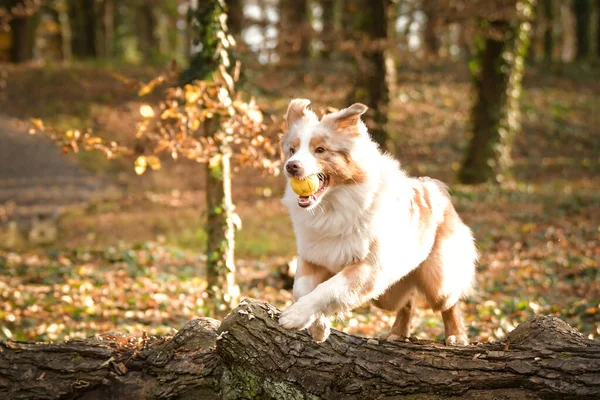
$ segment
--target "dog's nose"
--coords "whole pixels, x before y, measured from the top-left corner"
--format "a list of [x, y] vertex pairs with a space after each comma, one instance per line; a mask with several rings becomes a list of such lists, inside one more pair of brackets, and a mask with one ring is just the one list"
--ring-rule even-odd
[[289, 161], [286, 165], [286, 169], [288, 173], [294, 176], [298, 176], [302, 175], [302, 164], [298, 161]]

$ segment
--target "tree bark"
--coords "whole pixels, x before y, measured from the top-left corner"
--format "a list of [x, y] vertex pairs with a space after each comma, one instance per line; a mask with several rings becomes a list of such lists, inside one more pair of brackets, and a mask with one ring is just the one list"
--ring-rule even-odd
[[590, 48], [591, 7], [591, 0], [575, 0], [573, 4], [573, 10], [575, 15], [576, 21], [576, 59], [581, 60], [585, 59], [589, 56]]
[[424, 35], [423, 39], [427, 55], [435, 57], [438, 55], [439, 43], [436, 30], [437, 30], [438, 20], [437, 13], [439, 10], [438, 0], [430, 0], [423, 3], [423, 8], [424, 6], [424, 11], [427, 17], [427, 21], [425, 27]]
[[226, 0], [227, 8], [227, 23], [230, 33], [238, 40], [241, 36], [244, 24], [244, 0]]
[[596, 49], [597, 57], [600, 58], [600, 0], [597, 0], [597, 4], [596, 8], [597, 12], [596, 13], [597, 18], [596, 27]]
[[335, 331], [324, 344], [315, 343], [306, 332], [282, 331], [277, 322], [279, 311], [270, 305], [254, 300], [245, 300], [221, 323], [209, 318], [194, 319], [172, 338], [149, 338], [108, 332], [85, 340], [74, 340], [60, 344], [0, 342], [0, 397], [14, 399], [185, 399], [372, 399], [391, 398], [438, 399], [459, 396], [464, 399], [591, 399], [600, 396], [600, 343], [587, 339], [560, 319], [543, 316], [534, 317], [518, 326], [503, 343], [476, 344], [465, 347], [450, 347], [427, 341], [392, 343], [352, 336]]
[[94, 0], [68, 0], [69, 8], [70, 22], [72, 33], [72, 54], [81, 58], [95, 58], [98, 54], [96, 30], [96, 12]]
[[283, 62], [299, 59], [308, 59], [310, 56], [310, 49], [313, 33], [312, 27], [310, 21], [309, 4], [307, 0], [296, 0], [294, 1], [283, 1], [279, 3], [280, 10], [279, 32], [277, 48], [277, 52]]
[[148, 62], [151, 61], [153, 55], [158, 48], [156, 32], [157, 21], [154, 13], [153, 4], [148, 2], [144, 2], [137, 8], [138, 19], [140, 23], [140, 26], [138, 30], [138, 37], [139, 49], [143, 57], [144, 61]]
[[335, 15], [336, 4], [336, 0], [321, 0], [322, 14], [322, 30], [320, 38], [324, 44], [324, 48], [321, 52], [321, 58], [327, 60], [332, 59], [336, 45], [336, 34], [338, 31]]
[[473, 78], [477, 98], [472, 110], [472, 135], [467, 152], [459, 173], [459, 180], [466, 184], [475, 184], [491, 181], [500, 182], [509, 175], [512, 164], [512, 146], [514, 138], [520, 131], [520, 101], [525, 60], [532, 30], [530, 20], [533, 14], [534, 0], [518, 0], [517, 5], [518, 14], [515, 20], [482, 21], [482, 26], [488, 31], [485, 37], [479, 39], [482, 44], [479, 48]]
[[543, 0], [542, 5], [543, 10], [545, 19], [544, 24], [544, 61], [548, 64], [552, 63], [553, 57], [554, 40], [553, 39], [553, 26], [554, 22], [553, 13], [553, 7], [552, 0]]
[[61, 45], [62, 61], [67, 64], [71, 63], [72, 59], [72, 36], [71, 25], [69, 20], [68, 9], [68, 5], [66, 0], [58, 0], [55, 7], [57, 12], [61, 35]]
[[220, 313], [230, 310], [238, 301], [240, 292], [235, 277], [234, 249], [235, 245], [235, 230], [234, 219], [236, 215], [231, 193], [231, 168], [230, 163], [231, 151], [227, 145], [223, 142], [219, 154], [207, 163], [206, 194], [208, 215], [206, 228], [207, 234], [207, 291], [215, 312]]
[[359, 41], [355, 59], [357, 74], [355, 86], [349, 96], [348, 103], [360, 102], [370, 107], [365, 119], [372, 137], [379, 144], [382, 149], [387, 149], [389, 137], [386, 128], [388, 120], [389, 96], [388, 78], [386, 64], [386, 50], [388, 34], [387, 11], [389, 4], [389, 0], [351, 0], [346, 8], [346, 13], [353, 13], [349, 16], [346, 16], [346, 20], [352, 21], [352, 26], [363, 35]]
[[36, 32], [39, 21], [39, 13], [36, 12], [34, 15], [12, 19], [9, 24], [10, 25], [11, 39], [12, 43], [9, 52], [9, 61], [16, 63], [28, 61], [33, 59], [35, 43]]

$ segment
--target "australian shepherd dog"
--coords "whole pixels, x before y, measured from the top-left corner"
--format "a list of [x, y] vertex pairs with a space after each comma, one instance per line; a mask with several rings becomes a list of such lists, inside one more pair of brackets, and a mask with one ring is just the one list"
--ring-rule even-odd
[[324, 115], [320, 120], [308, 107], [310, 100], [296, 99], [291, 101], [287, 113], [288, 129], [280, 142], [285, 159], [284, 172], [288, 178], [304, 178], [316, 174], [320, 180], [317, 191], [308, 196], [298, 196], [288, 184], [282, 203], [289, 209], [296, 237], [299, 261], [293, 288], [295, 303], [280, 315], [279, 324], [286, 329], [299, 330], [307, 328], [316, 342], [326, 340], [330, 332], [330, 316], [351, 310], [369, 301], [382, 309], [397, 312], [396, 320], [389, 331], [380, 338], [395, 341], [407, 340], [416, 297], [421, 294], [432, 309], [442, 311], [447, 345], [467, 345], [468, 340], [461, 316], [459, 300], [468, 294], [473, 286], [477, 252], [471, 230], [464, 224], [454, 208], [446, 186], [436, 179], [408, 177], [395, 159], [383, 153], [371, 138], [360, 116], [368, 110], [366, 106], [358, 103], [340, 111]]

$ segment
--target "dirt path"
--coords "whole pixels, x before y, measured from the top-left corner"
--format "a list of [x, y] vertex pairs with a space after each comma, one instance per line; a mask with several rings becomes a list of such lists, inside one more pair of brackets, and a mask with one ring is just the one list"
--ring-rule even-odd
[[56, 215], [71, 206], [83, 204], [93, 198], [114, 189], [106, 179], [95, 176], [78, 165], [70, 158], [61, 153], [60, 149], [48, 139], [40, 135], [29, 135], [24, 124], [19, 124], [7, 117], [0, 116], [0, 223], [10, 220], [25, 220], [38, 216]]

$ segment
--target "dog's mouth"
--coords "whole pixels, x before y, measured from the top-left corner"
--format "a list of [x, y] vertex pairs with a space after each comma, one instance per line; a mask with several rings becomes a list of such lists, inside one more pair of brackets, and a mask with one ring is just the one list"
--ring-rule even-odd
[[323, 173], [318, 173], [317, 176], [319, 179], [319, 187], [316, 192], [308, 196], [298, 196], [298, 205], [303, 208], [307, 208], [317, 203], [329, 186], [329, 180], [330, 182], [329, 176]]

